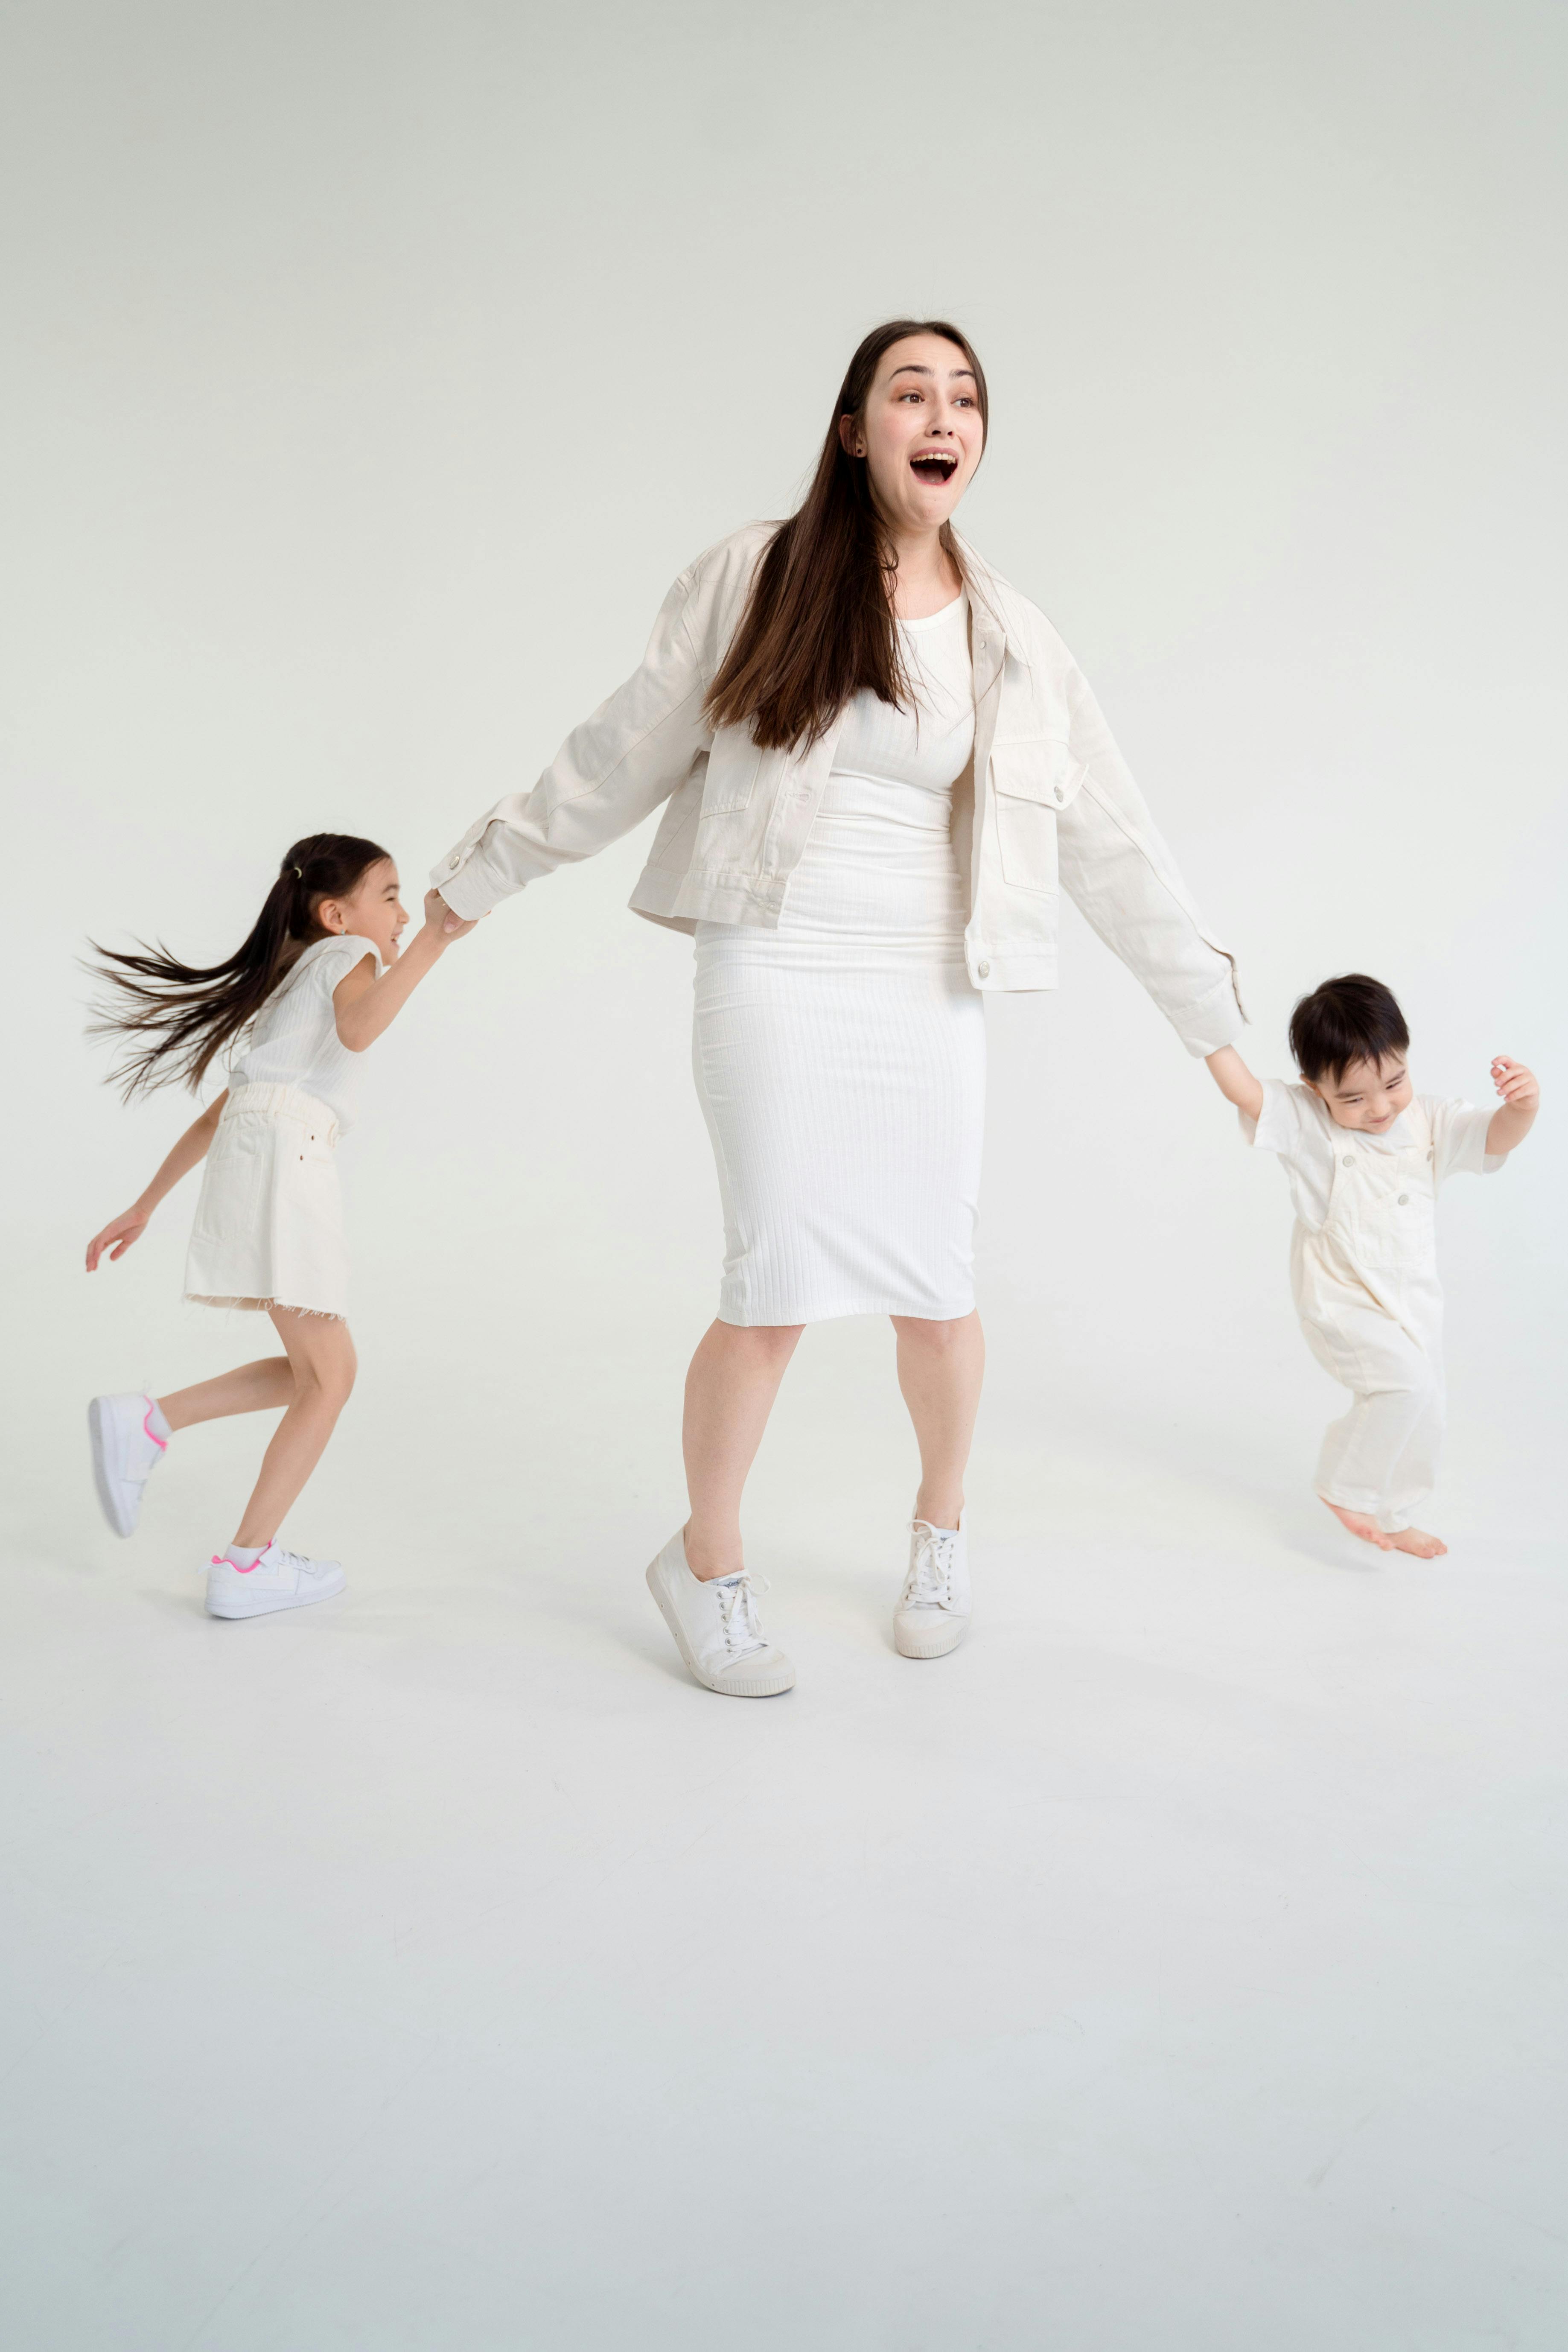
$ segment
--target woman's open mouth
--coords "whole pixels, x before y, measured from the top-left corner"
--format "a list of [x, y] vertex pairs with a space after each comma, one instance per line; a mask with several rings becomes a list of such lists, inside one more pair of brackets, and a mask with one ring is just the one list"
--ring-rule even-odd
[[910, 462], [912, 469], [922, 481], [936, 486], [945, 485], [957, 470], [959, 461], [956, 454], [946, 452], [925, 452], [914, 457]]

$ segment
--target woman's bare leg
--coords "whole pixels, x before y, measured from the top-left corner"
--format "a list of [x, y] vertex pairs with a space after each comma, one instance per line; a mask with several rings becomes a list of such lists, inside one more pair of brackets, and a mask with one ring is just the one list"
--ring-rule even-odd
[[292, 1401], [295, 1393], [294, 1375], [287, 1356], [263, 1359], [156, 1400], [172, 1431], [212, 1420], [264, 1410], [285, 1410]]
[[739, 1515], [742, 1493], [785, 1370], [804, 1327], [740, 1327], [716, 1320], [697, 1348], [686, 1378], [683, 1444], [691, 1513], [685, 1532], [686, 1558], [694, 1574], [705, 1580], [732, 1573], [744, 1566]]
[[964, 1479], [983, 1382], [986, 1348], [978, 1315], [973, 1312], [962, 1318], [944, 1322], [896, 1316], [892, 1318], [897, 1338], [897, 1371], [900, 1388], [914, 1424], [921, 1458], [921, 1479], [914, 1516], [936, 1528], [957, 1528], [964, 1506]]
[[357, 1367], [354, 1348], [345, 1323], [276, 1306], [268, 1310], [287, 1350], [293, 1388], [287, 1408], [265, 1454], [261, 1472], [234, 1541], [243, 1547], [259, 1547], [270, 1541], [318, 1463], [353, 1385]]

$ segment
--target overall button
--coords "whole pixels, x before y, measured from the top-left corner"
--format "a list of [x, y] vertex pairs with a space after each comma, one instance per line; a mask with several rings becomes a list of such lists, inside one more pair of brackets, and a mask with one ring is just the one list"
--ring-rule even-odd
[[449, 872], [456, 872], [460, 862], [459, 855], [454, 854], [449, 857], [448, 866]]
[[1343, 1164], [1347, 1167], [1354, 1165], [1354, 1155], [1344, 1155]]
[[1401, 1193], [1397, 1198], [1397, 1205], [1406, 1205], [1408, 1202], [1408, 1195]]
[[1054, 788], [1054, 798], [1059, 803], [1063, 800], [1063, 789], [1059, 785]]
[[977, 967], [977, 977], [983, 980], [989, 976], [990, 965], [988, 961], [981, 961]]

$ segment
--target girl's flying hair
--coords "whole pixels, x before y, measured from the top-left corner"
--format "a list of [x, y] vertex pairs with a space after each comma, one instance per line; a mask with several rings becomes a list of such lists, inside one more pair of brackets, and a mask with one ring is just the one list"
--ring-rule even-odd
[[99, 963], [88, 966], [108, 991], [89, 1032], [130, 1041], [110, 1076], [126, 1100], [176, 1080], [195, 1092], [214, 1058], [245, 1029], [307, 944], [326, 935], [316, 916], [322, 899], [349, 897], [370, 868], [389, 854], [370, 839], [319, 833], [291, 845], [248, 937], [231, 957], [212, 968], [188, 967], [160, 947], [130, 953], [92, 945]]

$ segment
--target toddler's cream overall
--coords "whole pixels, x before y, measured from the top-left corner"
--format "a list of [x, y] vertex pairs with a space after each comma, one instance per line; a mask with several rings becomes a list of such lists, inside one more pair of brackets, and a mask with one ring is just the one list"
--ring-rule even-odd
[[1385, 1533], [1406, 1528], [1435, 1484], [1445, 1420], [1441, 1289], [1436, 1265], [1435, 1204], [1439, 1183], [1458, 1170], [1490, 1172], [1502, 1162], [1486, 1160], [1484, 1144], [1490, 1114], [1457, 1100], [1417, 1097], [1385, 1139], [1337, 1127], [1312, 1089], [1269, 1083], [1257, 1126], [1243, 1118], [1243, 1133], [1284, 1160], [1297, 1209], [1291, 1252], [1292, 1293], [1306, 1339], [1320, 1364], [1354, 1393], [1350, 1411], [1326, 1432], [1314, 1479], [1318, 1493], [1332, 1505], [1369, 1515]]
[[1292, 1290], [1304, 1334], [1318, 1361], [1354, 1394], [1352, 1408], [1325, 1433], [1314, 1484], [1327, 1502], [1372, 1516], [1385, 1533], [1406, 1528], [1435, 1484], [1445, 1419], [1441, 1290], [1436, 1269], [1434, 1150], [1430, 1121], [1418, 1100], [1404, 1116], [1411, 1144], [1395, 1152], [1336, 1150], [1327, 1219], [1319, 1232], [1297, 1221], [1292, 1242]]

